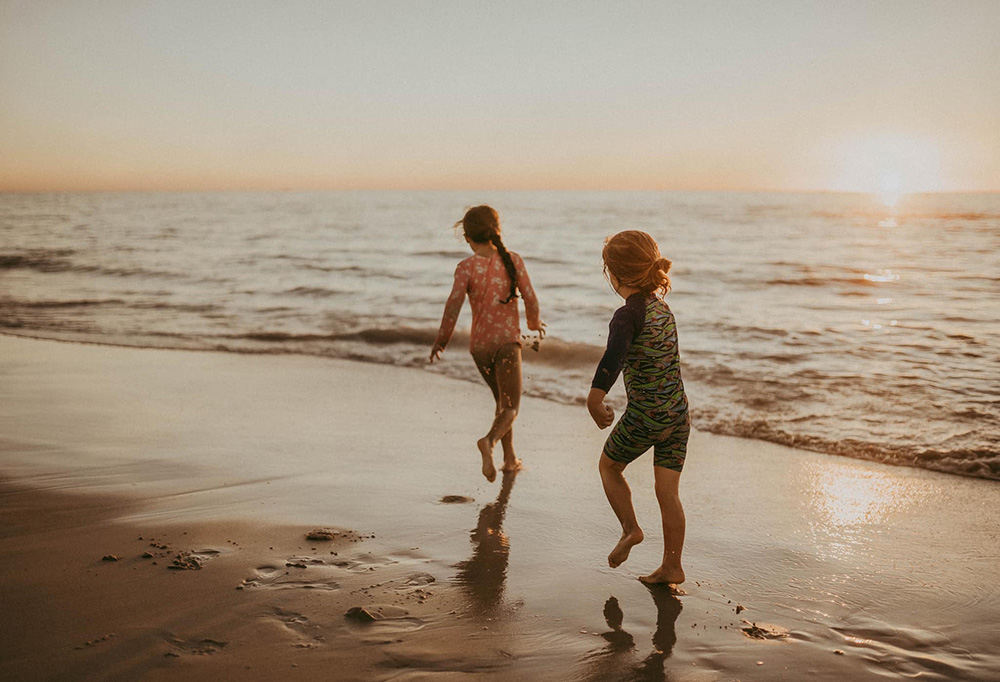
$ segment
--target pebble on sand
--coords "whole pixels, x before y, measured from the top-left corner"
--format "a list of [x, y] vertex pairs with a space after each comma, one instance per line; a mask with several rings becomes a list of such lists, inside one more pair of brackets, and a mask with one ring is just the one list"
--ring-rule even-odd
[[322, 528], [318, 528], [312, 530], [306, 534], [306, 539], [314, 541], [331, 541], [337, 537], [338, 533], [332, 529]]
[[743, 627], [742, 631], [748, 636], [755, 639], [778, 639], [786, 637], [790, 633], [786, 629], [779, 626], [767, 623], [753, 623], [743, 620], [747, 627]]
[[177, 555], [168, 568], [172, 570], [200, 570], [202, 567], [202, 563], [197, 557], [189, 555]]
[[354, 620], [358, 622], [367, 623], [373, 622], [378, 619], [376, 616], [366, 609], [362, 607], [352, 607], [345, 613], [345, 617]]

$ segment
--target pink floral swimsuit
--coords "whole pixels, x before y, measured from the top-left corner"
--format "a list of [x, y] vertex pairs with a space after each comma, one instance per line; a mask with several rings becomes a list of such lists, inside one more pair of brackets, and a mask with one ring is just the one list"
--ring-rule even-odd
[[[470, 341], [470, 352], [474, 355], [495, 353], [498, 348], [507, 343], [522, 343], [517, 299], [511, 299], [509, 303], [500, 303], [510, 295], [510, 278], [498, 252], [489, 257], [474, 255], [460, 262], [456, 268], [453, 287], [446, 304], [436, 343], [443, 348], [451, 338], [467, 292], [473, 314]], [[526, 317], [529, 327], [539, 327], [539, 305], [522, 259], [516, 252], [509, 252], [515, 266], [518, 289], [524, 301]]]

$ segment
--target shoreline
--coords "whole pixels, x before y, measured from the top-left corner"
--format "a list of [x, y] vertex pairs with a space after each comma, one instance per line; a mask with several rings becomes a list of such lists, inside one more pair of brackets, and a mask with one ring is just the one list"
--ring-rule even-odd
[[[961, 457], [961, 453], [949, 453], [941, 459], [919, 460], [919, 455], [906, 448], [895, 449], [885, 446], [847, 438], [832, 443], [816, 435], [787, 433], [766, 422], [749, 421], [712, 428], [700, 427], [700, 431], [720, 436], [747, 439], [797, 450], [901, 467], [915, 468], [950, 475], [1000, 482], [1000, 475], [996, 457], [990, 460], [981, 459], [983, 453], [973, 453], [974, 457]], [[0, 337], [113, 348], [200, 353], [220, 353], [247, 356], [272, 357], [294, 356], [325, 361], [343, 361], [412, 370], [426, 371], [434, 375], [464, 381], [478, 386], [480, 381], [477, 370], [463, 351], [468, 332], [456, 331], [449, 360], [430, 369], [423, 363], [398, 363], [347, 354], [341, 356], [309, 351], [227, 347], [221, 348], [168, 346], [119, 343], [81, 339], [32, 335], [0, 330]], [[534, 388], [530, 375], [526, 373], [523, 387], [524, 395], [560, 405], [572, 407], [585, 404], [584, 393], [572, 399], [560, 394]], [[574, 354], [592, 355], [593, 364], [599, 360], [603, 349], [563, 340], [562, 345], [572, 349]], [[625, 407], [624, 392], [619, 381], [610, 394], [610, 403], [619, 413]], [[533, 353], [525, 353], [525, 370], [542, 369]], [[697, 381], [687, 380], [686, 384], [689, 394], [695, 396], [702, 390]], [[428, 332], [427, 339], [433, 338], [433, 332]], [[927, 456], [931, 451], [925, 450], [922, 455]]]
[[[472, 384], [412, 369], [311, 357], [139, 349], [30, 340], [0, 336], [0, 473], [3, 477], [2, 583], [16, 617], [3, 618], [1, 671], [21, 679], [52, 679], [69, 670], [73, 679], [99, 679], [114, 671], [156, 680], [240, 671], [249, 679], [271, 679], [287, 670], [296, 678], [413, 679], [451, 672], [491, 679], [835, 679], [922, 674], [928, 679], [988, 679], [1000, 667], [996, 565], [1000, 491], [995, 482], [865, 462], [695, 431], [680, 490], [688, 516], [685, 596], [670, 599], [634, 580], [658, 560], [660, 536], [647, 457], [627, 470], [646, 540], [616, 572], [603, 562], [617, 535], [595, 468], [603, 437], [581, 409], [525, 397], [514, 440], [526, 469], [490, 486], [478, 471], [473, 443], [492, 410], [488, 392]], [[172, 556], [142, 558], [150, 534], [173, 552], [192, 552], [203, 560], [202, 570], [167, 570]], [[303, 541], [307, 530], [327, 526], [358, 534], [328, 547]], [[383, 618], [365, 627], [343, 618], [350, 607], [386, 608]], [[743, 619], [764, 629], [766, 639], [748, 637]], [[258, 586], [236, 590], [248, 578]]]

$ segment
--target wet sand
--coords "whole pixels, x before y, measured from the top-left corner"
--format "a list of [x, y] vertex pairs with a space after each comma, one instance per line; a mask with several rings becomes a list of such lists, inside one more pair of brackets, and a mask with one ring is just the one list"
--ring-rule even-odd
[[[618, 536], [595, 469], [603, 437], [582, 409], [526, 398], [514, 437], [526, 469], [489, 485], [481, 476], [475, 441], [488, 424], [491, 398], [485, 388], [420, 371], [316, 358], [126, 349], [0, 337], [0, 581], [4, 606], [0, 626], [0, 679], [178, 679], [205, 675], [223, 679], [435, 679], [444, 676], [502, 679], [842, 680], [919, 676], [923, 679], [994, 679], [1000, 670], [999, 487], [996, 483], [868, 463], [696, 432], [680, 487], [688, 518], [684, 596], [646, 587], [635, 578], [656, 566], [661, 546], [649, 462], [640, 461], [627, 472], [646, 539], [620, 569], [608, 569], [605, 558]], [[336, 531], [332, 540], [308, 540], [306, 534], [319, 527]]]

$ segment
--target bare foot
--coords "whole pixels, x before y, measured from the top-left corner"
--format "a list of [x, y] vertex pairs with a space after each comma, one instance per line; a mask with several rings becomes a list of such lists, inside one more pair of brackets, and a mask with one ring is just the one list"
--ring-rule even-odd
[[640, 581], [647, 585], [662, 584], [667, 584], [676, 585], [685, 582], [685, 575], [683, 570], [680, 566], [668, 568], [661, 566], [649, 575], [639, 577]]
[[501, 471], [508, 472], [513, 472], [520, 471], [523, 467], [521, 459], [514, 458], [513, 461], [509, 461], [505, 458], [504, 462], [500, 469]]
[[489, 446], [488, 438], [484, 437], [477, 441], [477, 445], [481, 453], [483, 463], [482, 470], [483, 475], [491, 483], [495, 481], [497, 472], [493, 461], [492, 450]]
[[616, 568], [627, 560], [632, 547], [642, 542], [644, 538], [641, 529], [637, 529], [631, 533], [623, 533], [619, 541], [608, 557], [608, 563], [611, 568]]

